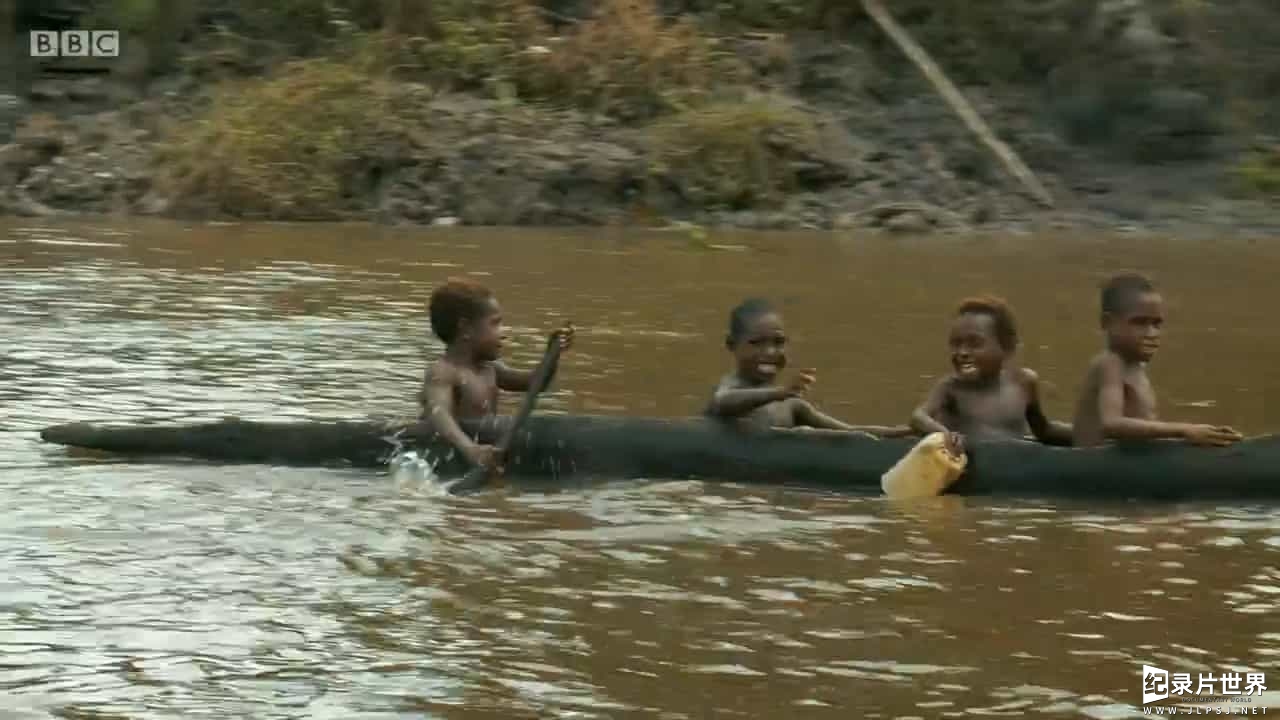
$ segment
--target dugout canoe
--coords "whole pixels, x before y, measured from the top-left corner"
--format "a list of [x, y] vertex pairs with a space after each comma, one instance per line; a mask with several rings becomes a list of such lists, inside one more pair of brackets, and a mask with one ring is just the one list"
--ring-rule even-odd
[[[911, 438], [877, 440], [846, 433], [808, 430], [749, 430], [702, 418], [667, 419], [582, 415], [534, 415], [513, 443], [508, 465], [508, 480], [519, 483], [571, 484], [579, 480], [640, 478], [657, 479], [699, 479], [812, 487], [879, 494], [880, 477], [917, 442]], [[1280, 435], [1251, 438], [1228, 448], [1200, 448], [1173, 441], [1084, 449], [1050, 447], [1028, 442], [970, 444], [968, 469], [950, 492], [969, 495], [1062, 496], [1167, 499], [1280, 499]], [[78, 423], [48, 427], [40, 435], [46, 442], [137, 458], [182, 457], [206, 461], [303, 466], [383, 467], [396, 449], [414, 448], [440, 458], [444, 453], [432, 433], [422, 425], [363, 421], [260, 422], [233, 419], [217, 422], [183, 425], [110, 425]], [[499, 436], [509, 417], [467, 425], [468, 431], [485, 443]]]

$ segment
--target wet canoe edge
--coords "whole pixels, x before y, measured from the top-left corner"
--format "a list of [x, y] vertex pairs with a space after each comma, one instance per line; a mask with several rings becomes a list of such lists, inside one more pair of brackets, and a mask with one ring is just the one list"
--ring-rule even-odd
[[[571, 484], [585, 478], [701, 479], [879, 493], [880, 476], [917, 442], [910, 438], [876, 440], [840, 432], [801, 430], [752, 431], [701, 418], [667, 419], [585, 415], [535, 415], [512, 445], [507, 476], [514, 482]], [[1252, 438], [1227, 448], [1201, 448], [1171, 441], [1082, 449], [1048, 447], [1034, 443], [973, 443], [966, 474], [951, 490], [966, 495], [1097, 497], [1171, 500], [1280, 498], [1280, 435]], [[439, 441], [425, 426], [370, 420], [263, 422], [232, 419], [215, 422], [181, 425], [71, 423], [47, 428], [40, 435], [45, 442], [138, 458], [186, 458], [226, 463], [250, 463], [292, 466], [381, 468], [398, 448], [414, 448], [432, 457], [442, 455]], [[508, 419], [504, 417], [467, 425], [468, 432], [487, 443], [497, 438]]]

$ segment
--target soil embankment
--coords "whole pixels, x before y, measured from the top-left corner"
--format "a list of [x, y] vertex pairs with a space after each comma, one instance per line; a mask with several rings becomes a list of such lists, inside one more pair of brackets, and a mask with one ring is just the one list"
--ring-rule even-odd
[[893, 44], [861, 12], [833, 11], [822, 2], [600, 2], [588, 12], [567, 1], [438, 2], [413, 16], [413, 3], [292, 3], [322, 17], [281, 18], [246, 3], [186, 1], [126, 36], [120, 62], [110, 77], [56, 75], [32, 64], [14, 95], [0, 97], [0, 214], [106, 213], [253, 219], [366, 219], [427, 224], [558, 225], [691, 223], [746, 228], [874, 228], [899, 232], [1057, 228], [1146, 230], [1169, 234], [1273, 234], [1279, 229], [1280, 151], [1265, 133], [1278, 115], [1280, 34], [1259, 29], [1280, 27], [1280, 11], [1264, 1], [999, 2], [984, 10], [963, 2], [898, 2], [891, 7], [1000, 137], [1023, 159], [1054, 198], [1054, 208], [1038, 206]]

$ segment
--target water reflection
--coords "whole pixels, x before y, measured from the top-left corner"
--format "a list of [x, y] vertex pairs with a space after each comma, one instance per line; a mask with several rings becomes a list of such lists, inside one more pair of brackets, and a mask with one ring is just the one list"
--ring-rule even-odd
[[[1253, 669], [1280, 675], [1280, 511], [1267, 506], [1001, 502], [954, 497], [911, 503], [706, 483], [659, 481], [450, 499], [376, 474], [327, 470], [117, 462], [77, 457], [35, 442], [40, 426], [71, 419], [295, 418], [408, 413], [431, 340], [421, 311], [433, 282], [452, 272], [492, 272], [512, 319], [515, 362], [535, 362], [544, 332], [571, 315], [584, 333], [546, 407], [552, 410], [678, 414], [697, 406], [723, 362], [716, 345], [728, 300], [761, 292], [787, 297], [799, 354], [826, 359], [821, 402], [852, 418], [897, 418], [939, 369], [930, 322], [971, 284], [1006, 274], [1032, 343], [1028, 363], [1060, 381], [1059, 411], [1092, 344], [1089, 303], [1038, 290], [1050, 275], [1077, 296], [1107, 263], [1154, 262], [1165, 282], [1231, 301], [1268, 264], [1265, 247], [1253, 255], [1181, 248], [1070, 254], [1042, 244], [1034, 253], [997, 243], [980, 260], [948, 255], [962, 278], [889, 294], [888, 274], [952, 252], [945, 247], [902, 249], [845, 241], [836, 253], [795, 240], [772, 246], [766, 268], [748, 251], [696, 254], [663, 237], [651, 244], [604, 238], [373, 233], [357, 244], [350, 228], [137, 226], [8, 227], [0, 244], [0, 501], [0, 716], [42, 718], [787, 717], [1134, 716], [1141, 663], [1187, 672]], [[1268, 427], [1262, 399], [1280, 391], [1275, 367], [1255, 360], [1271, 339], [1256, 297], [1226, 323], [1184, 301], [1162, 384], [1171, 400], [1214, 398], [1214, 408], [1188, 408], [1255, 431]], [[1222, 374], [1199, 373], [1192, 347], [1210, 335], [1242, 351], [1222, 358]], [[876, 298], [894, 297], [894, 310], [831, 321], [830, 306], [873, 307]], [[833, 288], [831, 297], [811, 297], [814, 286]]]

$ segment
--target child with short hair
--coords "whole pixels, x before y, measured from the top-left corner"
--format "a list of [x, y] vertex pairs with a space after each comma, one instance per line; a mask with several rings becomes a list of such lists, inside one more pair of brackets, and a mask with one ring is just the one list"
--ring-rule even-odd
[[816, 369], [802, 369], [786, 384], [778, 384], [778, 376], [787, 366], [787, 338], [780, 313], [766, 300], [751, 297], [731, 310], [725, 346], [734, 356], [735, 369], [721, 379], [705, 412], [708, 416], [746, 421], [761, 427], [785, 428], [808, 427], [869, 433], [885, 436], [909, 435], [909, 429], [878, 426], [853, 426], [822, 413], [803, 397], [816, 379]]
[[[478, 282], [464, 278], [451, 278], [431, 293], [429, 313], [432, 332], [446, 345], [444, 353], [427, 367], [419, 398], [422, 405], [421, 419], [428, 422], [436, 432], [454, 447], [473, 465], [500, 471], [500, 460], [492, 446], [479, 444], [467, 436], [458, 423], [458, 419], [478, 419], [498, 412], [498, 390], [521, 392], [529, 389], [533, 373], [512, 369], [500, 361], [504, 331], [501, 309], [492, 291]], [[563, 351], [571, 347], [574, 333], [572, 324], [557, 332]], [[553, 367], [541, 392], [554, 378], [557, 368]]]
[[1074, 424], [1074, 442], [1080, 446], [1097, 446], [1108, 440], [1135, 440], [1169, 438], [1182, 439], [1197, 445], [1226, 446], [1243, 439], [1232, 427], [1158, 421], [1156, 411], [1156, 394], [1145, 369], [1158, 349], [1164, 321], [1163, 299], [1150, 280], [1140, 274], [1124, 273], [1112, 277], [1104, 286], [1101, 293], [1101, 324], [1106, 337], [1106, 348], [1091, 360], [1079, 398]]
[[1016, 322], [1011, 309], [1003, 299], [991, 296], [964, 299], [957, 308], [950, 331], [949, 342], [952, 372], [936, 383], [925, 400], [912, 414], [911, 425], [916, 431], [926, 434], [937, 432], [948, 433], [953, 443], [959, 440], [950, 434], [1001, 439], [1023, 439], [1028, 431], [1045, 444], [1070, 445], [1072, 428], [1064, 423], [1048, 421], [1041, 406], [1038, 375], [1031, 370], [1012, 363], [1019, 344]]

